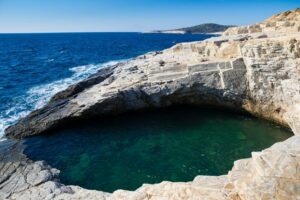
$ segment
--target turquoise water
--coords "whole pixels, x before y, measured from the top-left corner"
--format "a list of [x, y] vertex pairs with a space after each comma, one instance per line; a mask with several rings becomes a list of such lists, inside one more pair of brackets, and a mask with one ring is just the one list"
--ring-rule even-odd
[[96, 189], [109, 192], [119, 189], [135, 190], [144, 183], [157, 183], [164, 180], [173, 181], [191, 181], [196, 175], [221, 175], [226, 173], [232, 168], [234, 160], [250, 157], [252, 151], [259, 151], [279, 141], [287, 139], [292, 133], [278, 126], [262, 120], [236, 113], [209, 109], [186, 107], [180, 107], [140, 113], [140, 112], [102, 119], [96, 119], [87, 124], [78, 124], [74, 127], [61, 130], [51, 134], [30, 138], [25, 141], [25, 152], [32, 160], [45, 160], [52, 166], [61, 170], [60, 180], [66, 184], [78, 185], [90, 189]]

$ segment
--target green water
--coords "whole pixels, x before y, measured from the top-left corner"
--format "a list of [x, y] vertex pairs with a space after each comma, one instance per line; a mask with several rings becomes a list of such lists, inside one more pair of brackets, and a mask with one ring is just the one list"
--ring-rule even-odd
[[279, 141], [287, 139], [292, 133], [276, 125], [245, 115], [234, 113], [208, 109], [186, 107], [184, 108], [176, 108], [140, 113], [133, 113], [105, 119], [96, 119], [88, 124], [78, 124], [74, 127], [61, 130], [51, 134], [30, 138], [25, 141], [25, 152], [32, 160], [45, 160], [48, 164], [61, 170], [60, 178], [63, 183], [81, 186], [90, 189], [96, 189], [109, 192], [119, 189], [135, 190], [144, 183], [157, 183], [164, 180], [173, 181], [191, 181], [196, 175], [221, 175], [226, 173], [232, 168], [234, 160], [249, 157], [252, 151], [259, 151]]

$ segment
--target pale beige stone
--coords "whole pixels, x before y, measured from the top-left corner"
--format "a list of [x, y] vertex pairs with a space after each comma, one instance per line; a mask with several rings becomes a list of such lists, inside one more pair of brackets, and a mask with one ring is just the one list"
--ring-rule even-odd
[[[0, 199], [75, 199], [142, 200], [189, 199], [197, 200], [300, 200], [300, 32], [300, 9], [274, 16], [261, 23], [250, 26], [231, 28], [225, 32], [223, 36], [199, 42], [177, 44], [173, 47], [162, 52], [150, 53], [116, 66], [109, 78], [82, 91], [64, 105], [62, 113], [50, 113], [53, 117], [52, 124], [58, 119], [81, 116], [88, 112], [97, 104], [101, 109], [97, 109], [99, 115], [116, 111], [142, 109], [151, 106], [162, 106], [185, 102], [193, 104], [212, 103], [216, 105], [236, 107], [244, 109], [253, 114], [276, 122], [291, 128], [295, 135], [288, 140], [275, 144], [271, 147], [260, 152], [253, 152], [252, 157], [236, 161], [233, 168], [227, 175], [218, 177], [198, 176], [191, 182], [181, 183], [164, 182], [152, 185], [146, 184], [134, 191], [128, 191], [118, 190], [111, 194], [98, 191], [93, 191], [74, 186], [65, 186], [55, 181], [59, 171], [52, 169], [41, 162], [33, 163], [27, 160], [23, 162], [15, 161], [0, 163]], [[48, 128], [43, 120], [33, 125], [40, 131]], [[121, 107], [117, 100], [122, 102]]]

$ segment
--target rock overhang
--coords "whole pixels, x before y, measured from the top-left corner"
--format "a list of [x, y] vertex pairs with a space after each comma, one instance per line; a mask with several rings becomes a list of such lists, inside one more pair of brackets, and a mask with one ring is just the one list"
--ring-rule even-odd
[[[290, 127], [295, 134], [292, 138], [277, 144], [261, 152], [252, 153], [252, 158], [236, 161], [233, 168], [228, 175], [217, 177], [198, 176], [194, 181], [187, 183], [177, 183], [165, 182], [154, 185], [145, 185], [133, 192], [125, 191], [117, 191], [112, 194], [86, 190], [78, 187], [62, 185], [52, 180], [55, 173], [49, 168], [36, 167], [35, 169], [43, 169], [47, 175], [39, 185], [29, 185], [22, 189], [20, 184], [14, 188], [9, 186], [16, 180], [11, 177], [1, 183], [0, 187], [10, 199], [25, 197], [31, 199], [34, 192], [36, 199], [62, 199], [85, 198], [89, 196], [96, 199], [153, 199], [157, 198], [178, 199], [187, 199], [191, 198], [208, 199], [300, 199], [300, 179], [298, 166], [300, 162], [299, 146], [300, 142], [300, 59], [299, 9], [275, 16], [260, 24], [246, 27], [230, 28], [223, 36], [209, 39], [203, 42], [183, 43], [161, 52], [151, 53], [112, 67], [100, 70], [97, 74], [57, 95], [42, 109], [34, 112], [14, 126], [7, 129], [6, 135], [13, 138], [18, 138], [41, 133], [71, 119], [91, 115], [99, 115], [136, 109], [142, 109], [149, 106], [157, 107], [181, 103], [199, 104], [207, 102], [221, 106], [229, 106], [246, 110], [251, 113]], [[17, 165], [10, 171], [21, 170], [29, 164], [25, 160], [22, 166]], [[19, 172], [15, 177], [25, 175]], [[40, 162], [36, 165], [45, 165]]]

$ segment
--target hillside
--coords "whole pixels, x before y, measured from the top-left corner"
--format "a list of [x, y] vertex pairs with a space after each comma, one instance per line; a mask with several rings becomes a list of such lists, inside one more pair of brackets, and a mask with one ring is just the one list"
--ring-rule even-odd
[[178, 29], [176, 30], [183, 31], [186, 33], [193, 33], [191, 34], [200, 33], [210, 33], [219, 32], [223, 32], [229, 28], [235, 26], [229, 25], [223, 25], [211, 23], [205, 23], [207, 24], [203, 24], [195, 26], [184, 28]]
[[154, 31], [152, 32], [161, 33], [173, 33], [190, 34], [201, 34], [210, 33], [223, 32], [229, 28], [235, 26], [229, 25], [223, 25], [212, 23], [207, 23], [199, 25], [190, 27], [176, 29], [170, 30], [162, 30]]

